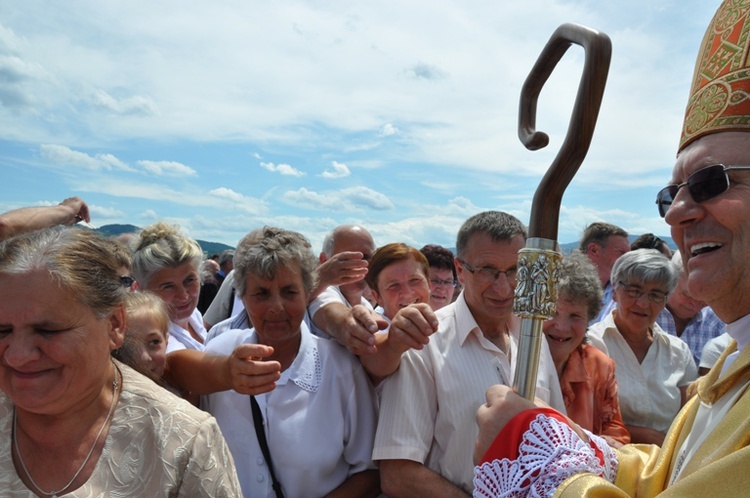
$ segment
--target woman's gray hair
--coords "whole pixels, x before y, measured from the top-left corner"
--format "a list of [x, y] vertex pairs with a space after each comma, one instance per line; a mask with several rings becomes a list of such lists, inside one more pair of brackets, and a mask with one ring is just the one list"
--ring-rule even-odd
[[181, 234], [176, 226], [172, 226], [159, 222], [144, 229], [140, 232], [134, 244], [134, 251], [132, 265], [132, 274], [142, 287], [148, 288], [149, 281], [155, 272], [164, 268], [174, 268], [188, 262], [198, 271], [203, 258], [203, 252], [199, 244], [194, 240]]
[[234, 286], [239, 296], [244, 296], [246, 279], [249, 274], [256, 275], [264, 279], [272, 279], [277, 269], [281, 267], [287, 267], [296, 263], [299, 265], [305, 292], [309, 296], [316, 282], [315, 270], [317, 266], [317, 260], [313, 254], [310, 242], [301, 233], [274, 227], [265, 226], [261, 229], [254, 230], [241, 239], [235, 251], [234, 260]]
[[558, 294], [560, 299], [586, 305], [588, 314], [587, 318], [590, 322], [598, 315], [602, 307], [603, 292], [600, 279], [595, 268], [585, 255], [578, 251], [574, 251], [562, 262], [558, 278]]
[[656, 282], [664, 286], [665, 292], [671, 293], [677, 285], [678, 279], [678, 271], [676, 266], [660, 252], [654, 249], [639, 249], [626, 253], [618, 258], [613, 266], [611, 274], [611, 283], [614, 288], [620, 281], [631, 286], [648, 282]]
[[118, 260], [112, 250], [109, 242], [93, 232], [74, 227], [64, 227], [60, 226], [27, 233], [5, 240], [0, 246], [0, 274], [11, 275], [18, 275], [40, 270], [47, 271], [60, 288], [59, 292], [68, 293], [82, 304], [90, 308], [98, 318], [105, 318], [119, 305], [123, 302], [126, 292], [120, 280]]

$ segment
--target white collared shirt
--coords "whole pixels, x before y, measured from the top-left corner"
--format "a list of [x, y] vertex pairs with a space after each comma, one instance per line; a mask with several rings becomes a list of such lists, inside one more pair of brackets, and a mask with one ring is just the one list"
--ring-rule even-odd
[[[173, 322], [170, 323], [169, 338], [166, 350], [167, 354], [177, 350], [188, 349], [204, 351], [204, 344], [198, 341], [191, 335], [189, 331], [185, 329]], [[188, 319], [189, 323], [198, 334], [202, 337], [205, 343], [207, 332], [203, 325], [203, 318], [199, 310], [196, 308]]]
[[[485, 401], [485, 392], [491, 386], [497, 384], [512, 385], [515, 362], [484, 336], [470, 311], [462, 293], [456, 302], [437, 311], [440, 327], [422, 350], [409, 350], [402, 357], [399, 369], [384, 382], [378, 428], [373, 456], [373, 460], [404, 459], [420, 462], [470, 494], [473, 488], [473, 447], [479, 431], [475, 419], [477, 410]], [[542, 340], [542, 349], [536, 395], [565, 414], [565, 409], [558, 378], [546, 341]], [[511, 358], [517, 354], [518, 331], [511, 331]]]
[[[371, 459], [377, 416], [373, 389], [358, 359], [337, 343], [313, 336], [302, 322], [299, 351], [291, 366], [283, 372], [274, 390], [256, 397], [264, 418], [264, 426], [275, 473], [287, 498], [324, 496], [344, 482], [351, 475], [374, 467]], [[203, 405], [217, 420], [233, 456], [244, 497], [275, 497], [267, 464], [260, 449], [254, 428], [249, 396], [239, 394], [234, 391], [225, 391], [202, 397]], [[207, 344], [206, 353], [229, 355], [238, 344], [258, 342], [257, 334], [252, 330], [229, 330]]]
[[616, 362], [615, 376], [618, 383], [618, 393], [622, 417], [625, 424], [651, 428], [663, 432], [667, 431], [681, 407], [681, 387], [688, 385], [697, 378], [697, 369], [690, 349], [686, 343], [679, 338], [665, 333], [656, 323], [652, 326], [653, 340], [643, 361], [639, 363], [634, 353], [617, 329], [613, 314], [615, 310], [602, 321], [592, 326], [588, 331], [591, 344], [604, 352]]

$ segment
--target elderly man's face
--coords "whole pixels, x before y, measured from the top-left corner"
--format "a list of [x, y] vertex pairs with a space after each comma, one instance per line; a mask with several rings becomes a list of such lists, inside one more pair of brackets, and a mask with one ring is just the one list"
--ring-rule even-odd
[[[502, 271], [515, 270], [517, 266], [517, 252], [525, 246], [525, 241], [522, 235], [517, 235], [509, 241], [494, 242], [489, 236], [483, 233], [475, 233], [469, 239], [462, 257], [464, 264], [457, 258], [457, 271], [460, 279], [464, 286], [464, 293], [466, 301], [478, 324], [482, 327], [484, 323], [494, 323], [511, 315], [513, 311], [514, 292], [516, 285], [515, 277], [509, 279], [506, 273], [501, 273], [495, 280], [482, 276], [477, 270], [484, 267]], [[471, 273], [464, 263], [475, 271]]]
[[[750, 254], [750, 171], [733, 171], [729, 173], [731, 184], [727, 191], [707, 201], [696, 203], [685, 186], [680, 189], [665, 217], [671, 228], [672, 236], [681, 251], [684, 266], [688, 274], [688, 291], [694, 298], [707, 302], [723, 321], [731, 322], [750, 312], [750, 266], [747, 261]], [[735, 165], [750, 165], [750, 132], [723, 132], [706, 136], [689, 145], [679, 154], [670, 183], [679, 184], [686, 181], [690, 175], [699, 169], [714, 164]]]

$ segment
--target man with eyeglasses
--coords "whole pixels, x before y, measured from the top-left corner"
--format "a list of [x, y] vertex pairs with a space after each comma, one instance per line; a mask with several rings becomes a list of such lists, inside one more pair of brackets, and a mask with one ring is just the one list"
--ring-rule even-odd
[[[487, 211], [469, 218], [458, 231], [456, 269], [464, 289], [455, 302], [437, 311], [438, 329], [421, 349], [408, 350], [402, 357], [398, 370], [384, 382], [373, 460], [379, 461], [383, 493], [390, 496], [465, 496], [473, 491], [473, 467], [471, 451], [478, 432], [474, 419], [477, 406], [483, 402], [486, 389], [496, 383], [511, 384], [515, 369], [520, 321], [513, 313], [517, 252], [526, 245], [526, 229], [520, 221], [507, 213]], [[542, 341], [541, 367], [538, 379], [537, 396], [564, 412], [564, 404], [557, 376], [546, 341]], [[420, 322], [419, 308], [403, 310], [402, 319], [409, 317], [416, 323]]]
[[[687, 274], [687, 289], [692, 297], [706, 302], [726, 325], [732, 341], [712, 369], [695, 384], [696, 396], [686, 403], [673, 422], [661, 446], [627, 445], [615, 452], [562, 417], [541, 409], [501, 386], [487, 392], [487, 402], [476, 415], [481, 427], [476, 449], [478, 486], [525, 478], [531, 488], [542, 478], [545, 490], [556, 490], [555, 497], [686, 497], [745, 496], [750, 488], [750, 315], [750, 166], [750, 44], [750, 1], [724, 0], [716, 13], [700, 47], [676, 161], [670, 184], [657, 194], [658, 211], [671, 227], [671, 234], [680, 251]], [[537, 449], [531, 456], [518, 445], [539, 432], [544, 435], [554, 430], [566, 448]], [[525, 473], [531, 461], [546, 463], [542, 472]], [[517, 473], [501, 474], [493, 469], [506, 468], [522, 469]], [[504, 492], [501, 485], [485, 497]], [[534, 427], [525, 423], [534, 419]]]

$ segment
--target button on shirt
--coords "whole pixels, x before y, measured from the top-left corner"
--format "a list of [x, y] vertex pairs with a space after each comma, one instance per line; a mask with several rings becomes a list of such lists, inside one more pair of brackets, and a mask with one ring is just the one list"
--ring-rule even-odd
[[[264, 418], [264, 427], [275, 473], [287, 498], [323, 496], [332, 491], [352, 475], [374, 467], [371, 458], [377, 415], [373, 389], [358, 359], [336, 343], [313, 336], [303, 322], [298, 354], [291, 366], [283, 372], [273, 391], [255, 397]], [[203, 406], [216, 418], [234, 459], [244, 496], [275, 498], [271, 477], [256, 436], [249, 397], [232, 391], [225, 391], [202, 397]], [[206, 347], [207, 353], [228, 355], [241, 343], [258, 343], [257, 334], [252, 330], [230, 330], [212, 340]]]
[[[511, 385], [515, 371], [515, 358], [518, 347], [518, 332], [511, 332], [510, 343], [511, 359], [484, 336], [470, 311], [462, 293], [456, 302], [437, 311], [440, 327], [422, 350], [409, 350], [402, 357], [399, 369], [384, 382], [373, 460], [407, 459], [421, 463], [471, 494], [473, 487], [473, 450], [478, 431], [475, 419], [477, 408], [484, 403], [486, 389], [495, 384]], [[546, 341], [543, 340], [536, 395], [564, 414], [565, 410], [559, 382]]]
[[618, 393], [622, 417], [625, 424], [651, 428], [661, 432], [667, 431], [681, 407], [681, 387], [688, 385], [697, 378], [697, 368], [688, 345], [679, 338], [667, 334], [655, 323], [652, 328], [653, 340], [641, 364], [616, 327], [614, 320], [615, 311], [589, 329], [589, 337], [592, 345], [605, 352], [615, 361], [616, 367], [615, 374], [619, 387]]

